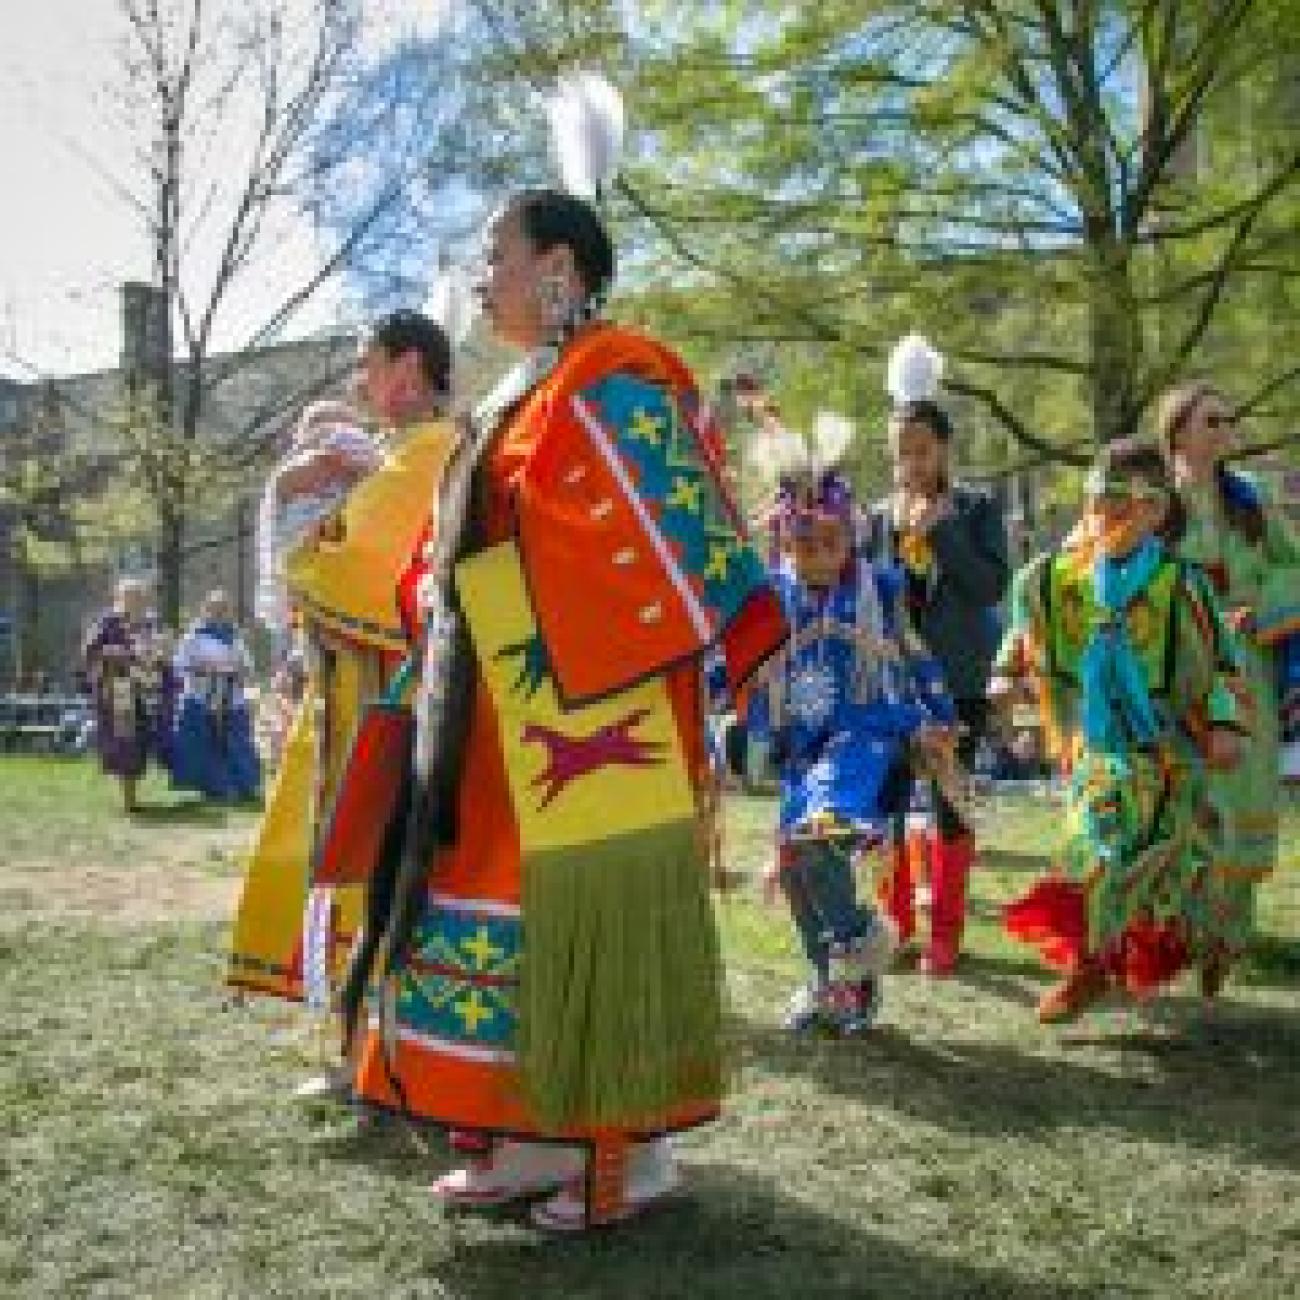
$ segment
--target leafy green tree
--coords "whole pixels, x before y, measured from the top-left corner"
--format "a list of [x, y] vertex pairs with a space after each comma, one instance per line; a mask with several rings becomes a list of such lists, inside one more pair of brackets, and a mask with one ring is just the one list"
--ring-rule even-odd
[[872, 420], [880, 409], [875, 390], [888, 348], [908, 328], [931, 334], [951, 358], [948, 386], [979, 457], [989, 465], [1087, 461], [1093, 444], [1138, 428], [1162, 387], [1193, 368], [1224, 370], [1273, 436], [1293, 412], [1297, 153], [1294, 130], [1297, 7], [1293, 0], [973, 0], [952, 3], [824, 0], [816, 5], [541, 0], [527, 5], [473, 0], [456, 67], [492, 109], [459, 129], [459, 155], [481, 158], [489, 190], [502, 175], [534, 176], [540, 154], [534, 130], [510, 132], [510, 121], [540, 119], [531, 96], [564, 66], [603, 66], [625, 89], [633, 128], [629, 161], [608, 204], [625, 252], [625, 311], [658, 324], [714, 364], [749, 346], [780, 349], [793, 407], [806, 395], [853, 402]]
[[42, 595], [50, 579], [79, 568], [94, 556], [94, 542], [85, 529], [77, 505], [87, 497], [93, 473], [86, 459], [70, 449], [61, 405], [53, 388], [46, 386], [26, 400], [16, 425], [7, 431], [0, 454], [0, 511], [13, 574], [16, 621], [15, 669], [21, 677], [40, 664]]

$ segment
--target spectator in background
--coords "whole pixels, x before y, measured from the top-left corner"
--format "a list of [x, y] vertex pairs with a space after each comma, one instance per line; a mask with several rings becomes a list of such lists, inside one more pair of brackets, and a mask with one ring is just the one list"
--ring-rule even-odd
[[253, 741], [252, 720], [245, 689], [252, 670], [252, 659], [234, 623], [225, 592], [215, 589], [205, 598], [202, 615], [180, 640], [173, 665], [182, 684], [171, 780], [178, 788], [194, 790], [212, 799], [252, 800], [261, 788], [261, 764]]
[[96, 743], [103, 771], [121, 781], [124, 809], [132, 813], [138, 809], [138, 783], [145, 773], [150, 755], [169, 769], [171, 758], [170, 741], [174, 691], [169, 639], [160, 632], [149, 606], [149, 586], [141, 580], [127, 577], [118, 581], [112, 607], [97, 618], [83, 644], [82, 655], [92, 687], [96, 718]]

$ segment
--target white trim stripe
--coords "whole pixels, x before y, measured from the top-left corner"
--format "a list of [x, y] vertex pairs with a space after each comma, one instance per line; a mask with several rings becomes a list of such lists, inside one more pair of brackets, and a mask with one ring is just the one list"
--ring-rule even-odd
[[706, 612], [694, 593], [662, 534], [630, 480], [617, 450], [610, 441], [598, 417], [580, 397], [576, 395], [571, 398], [573, 409], [618, 481], [624, 495], [650, 540], [660, 561], [685, 607], [696, 634], [702, 644], [708, 644], [713, 639], [713, 629]]
[[428, 902], [430, 906], [457, 913], [478, 913], [508, 919], [518, 918], [520, 914], [520, 907], [496, 900], [475, 899], [443, 894], [434, 894], [429, 896]]
[[[399, 1026], [396, 1035], [399, 1042], [403, 1042], [427, 1051], [481, 1064], [509, 1064], [515, 1061], [515, 1054], [508, 1050], [473, 1046], [422, 1033]], [[372, 1015], [369, 1024], [372, 1032], [379, 1034], [379, 1018]]]
[[309, 893], [303, 930], [303, 954], [302, 958], [304, 1001], [312, 1010], [323, 1010], [328, 1006], [330, 998], [329, 959], [331, 918], [333, 909], [332, 892], [329, 887], [313, 887]]

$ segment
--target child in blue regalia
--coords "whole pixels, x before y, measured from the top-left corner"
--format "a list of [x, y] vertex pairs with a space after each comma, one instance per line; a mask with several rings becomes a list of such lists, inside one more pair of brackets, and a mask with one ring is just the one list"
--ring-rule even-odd
[[892, 567], [854, 554], [854, 497], [848, 481], [831, 467], [849, 440], [841, 420], [820, 416], [814, 441], [819, 455], [801, 465], [785, 451], [773, 515], [774, 577], [791, 629], [791, 638], [752, 689], [747, 718], [747, 776], [774, 767], [779, 780], [778, 877], [811, 969], [811, 979], [794, 994], [786, 1019], [787, 1028], [853, 1035], [870, 1027], [879, 1011], [882, 973], [892, 949], [891, 931], [874, 907], [858, 898], [853, 867], [856, 856], [884, 840], [893, 817], [908, 806], [914, 772], [924, 766], [955, 792], [960, 784], [955, 762], [956, 716], [939, 667], [908, 626], [903, 608], [901, 575]]
[[212, 591], [204, 602], [202, 617], [188, 630], [177, 650], [173, 665], [183, 684], [176, 730], [172, 779], [174, 787], [194, 790], [214, 799], [245, 800], [257, 797], [261, 784], [261, 763], [254, 743], [252, 719], [244, 688], [253, 663], [232, 619], [227, 598], [222, 591]]

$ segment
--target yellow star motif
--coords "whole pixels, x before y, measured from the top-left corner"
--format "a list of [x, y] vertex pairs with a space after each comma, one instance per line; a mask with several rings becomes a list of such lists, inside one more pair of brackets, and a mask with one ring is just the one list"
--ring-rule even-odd
[[477, 1034], [480, 1021], [491, 1020], [495, 1014], [493, 1010], [483, 1002], [479, 990], [473, 989], [460, 1001], [454, 1004], [454, 1009], [464, 1023], [467, 1032], [472, 1035]]
[[504, 950], [492, 944], [486, 927], [480, 925], [473, 939], [461, 941], [461, 949], [473, 959], [475, 969], [481, 971], [489, 968], [495, 960], [505, 955]]
[[715, 579], [719, 581], [725, 581], [728, 577], [731, 554], [730, 545], [714, 545], [710, 547], [709, 558], [704, 571], [705, 579]]
[[692, 481], [679, 476], [674, 478], [672, 491], [667, 498], [666, 504], [672, 508], [681, 509], [697, 515], [701, 508], [702, 481]]
[[634, 439], [647, 442], [652, 446], [658, 446], [663, 432], [663, 421], [661, 417], [657, 417], [643, 409], [638, 409], [633, 413], [629, 425], [629, 436]]

